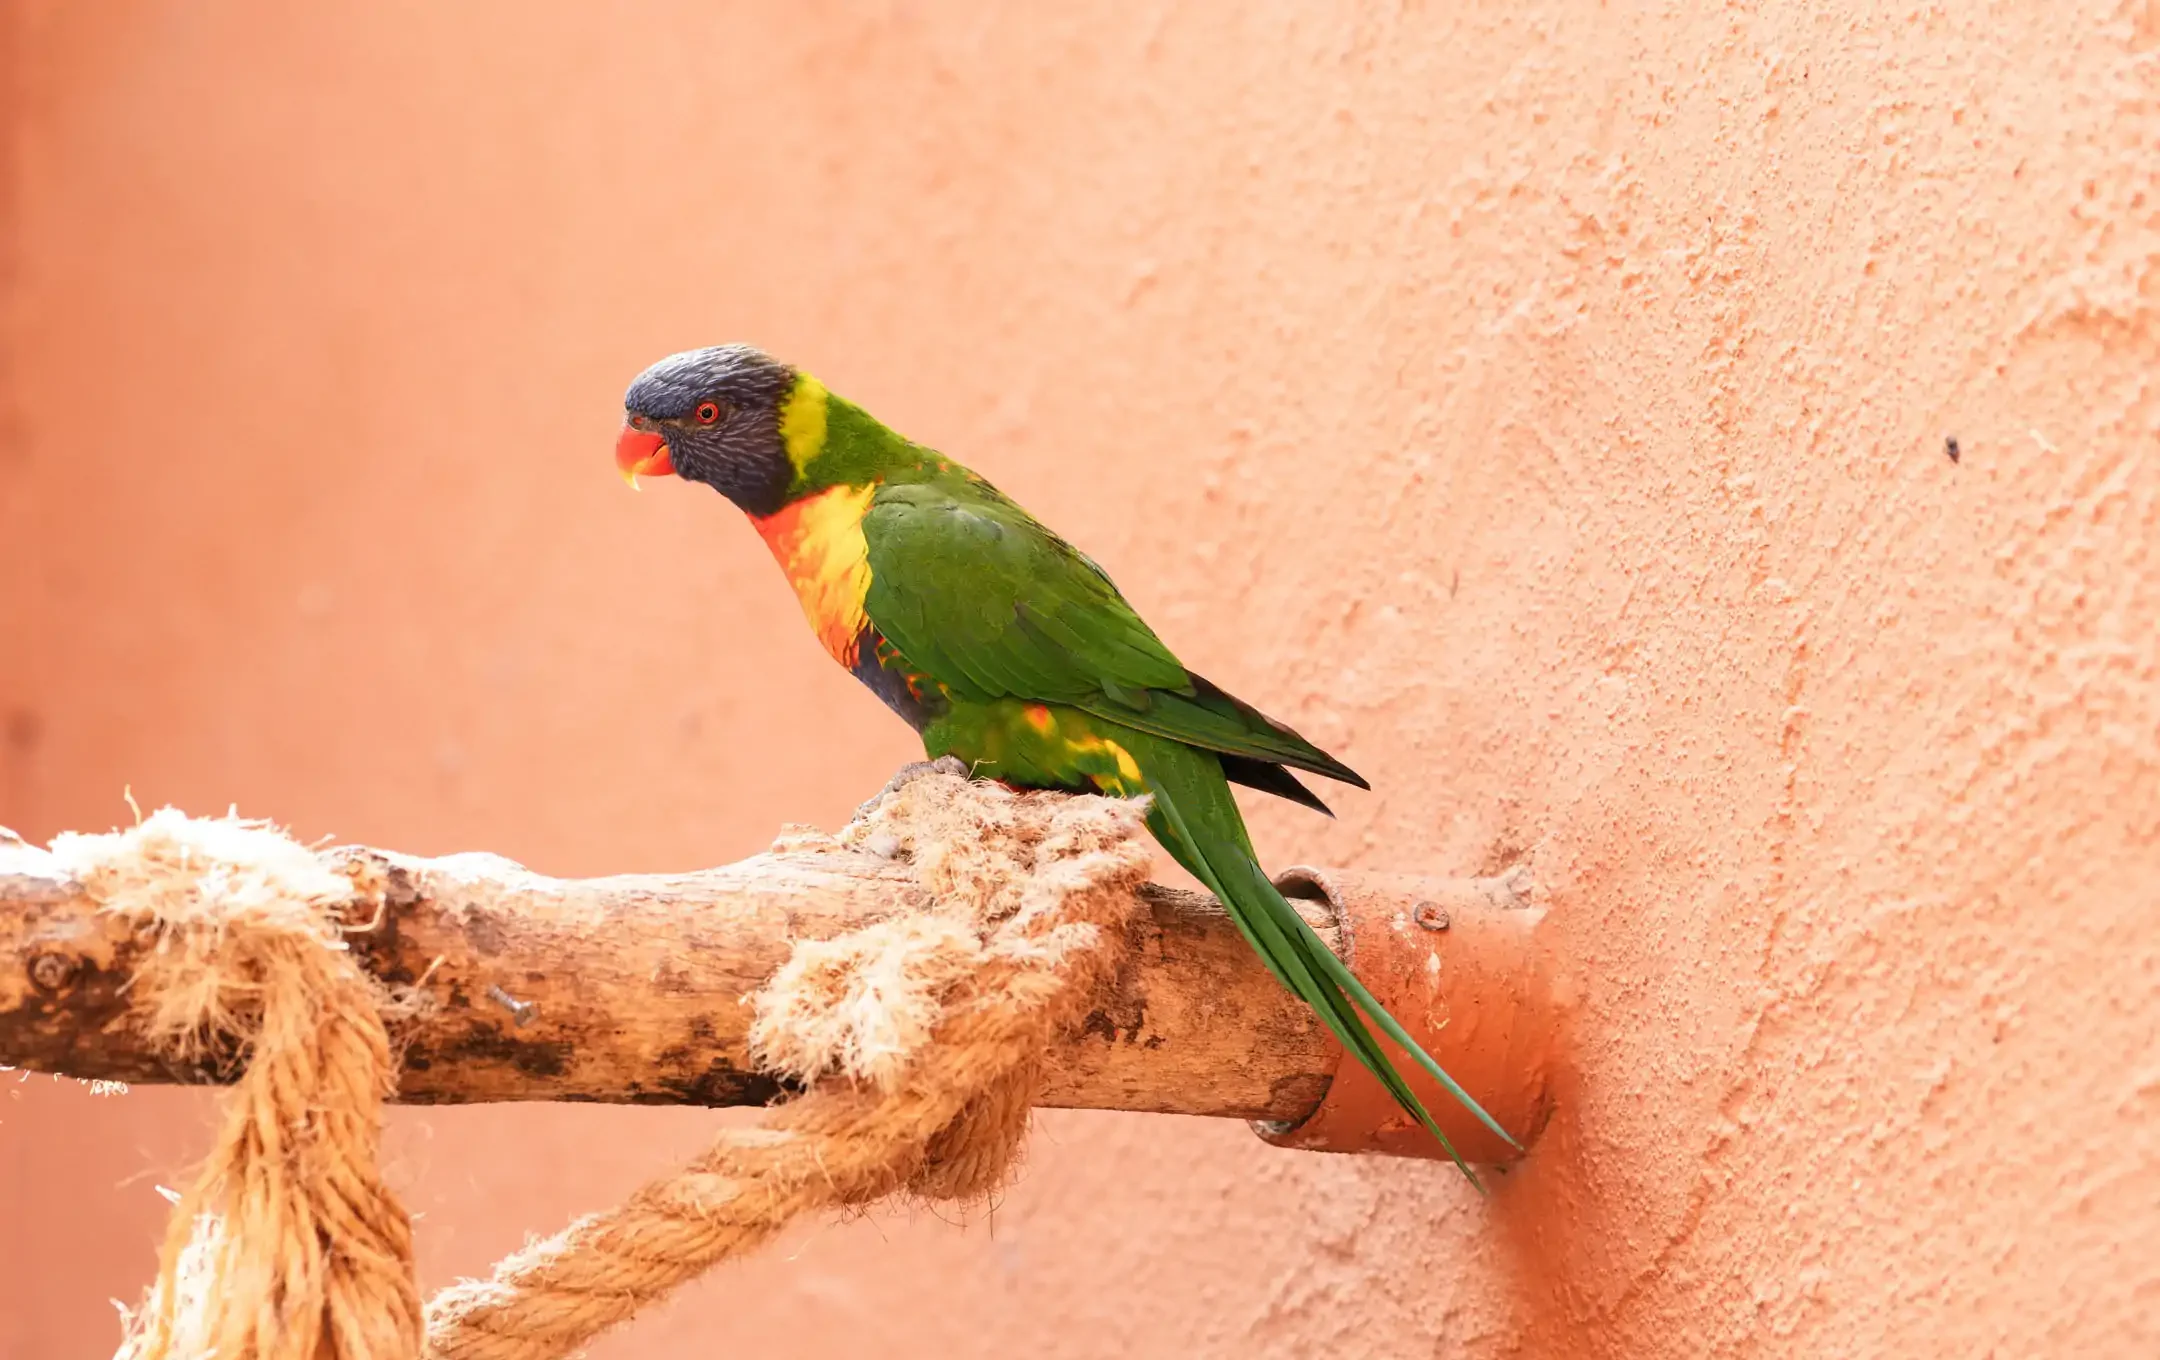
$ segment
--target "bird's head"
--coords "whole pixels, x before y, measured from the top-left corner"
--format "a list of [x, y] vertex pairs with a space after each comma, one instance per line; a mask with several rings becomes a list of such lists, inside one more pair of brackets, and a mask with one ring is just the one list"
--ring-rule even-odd
[[676, 353], [650, 366], [633, 381], [625, 395], [625, 424], [615, 449], [618, 470], [634, 488], [640, 476], [677, 475], [712, 486], [752, 513], [768, 513], [782, 502], [794, 473], [781, 431], [781, 410], [797, 384], [797, 371], [747, 345], [733, 344]]

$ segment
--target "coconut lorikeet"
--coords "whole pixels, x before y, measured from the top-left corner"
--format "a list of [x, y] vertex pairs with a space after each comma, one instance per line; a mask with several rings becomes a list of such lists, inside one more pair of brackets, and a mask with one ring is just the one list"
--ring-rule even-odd
[[1514, 1141], [1419, 1047], [1287, 903], [1261, 868], [1229, 786], [1233, 781], [1327, 812], [1291, 769], [1369, 788], [1356, 773], [1291, 730], [1185, 668], [1128, 604], [1101, 568], [967, 468], [896, 433], [810, 376], [742, 344], [677, 353], [651, 366], [629, 386], [615, 460], [625, 479], [673, 474], [714, 487], [747, 514], [795, 590], [809, 624], [829, 654], [920, 733], [929, 757], [957, 756], [977, 774], [1020, 786], [1152, 797], [1146, 823], [1163, 847], [1220, 900], [1263, 962], [1471, 1173], [1366, 1026], [1368, 1017], [1496, 1135]]

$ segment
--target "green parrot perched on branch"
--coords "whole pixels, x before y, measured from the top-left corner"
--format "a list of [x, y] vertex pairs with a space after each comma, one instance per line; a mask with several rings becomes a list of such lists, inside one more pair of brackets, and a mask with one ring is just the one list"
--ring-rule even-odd
[[929, 758], [956, 757], [976, 774], [1017, 786], [1151, 797], [1146, 823], [1163, 847], [1221, 901], [1263, 962], [1438, 1140], [1467, 1176], [1472, 1174], [1368, 1028], [1367, 1020], [1405, 1049], [1484, 1125], [1512, 1145], [1510, 1136], [1421, 1049], [1289, 905], [1260, 866], [1229, 786], [1233, 781], [1327, 812], [1292, 769], [1368, 788], [1356, 773], [1291, 730], [1185, 668], [1139, 617], [1100, 568], [973, 472], [891, 430], [808, 375], [741, 344], [680, 352], [651, 366], [630, 385], [615, 459], [625, 479], [673, 474], [714, 487], [748, 515], [796, 591], [808, 622], [828, 652], [920, 733]]

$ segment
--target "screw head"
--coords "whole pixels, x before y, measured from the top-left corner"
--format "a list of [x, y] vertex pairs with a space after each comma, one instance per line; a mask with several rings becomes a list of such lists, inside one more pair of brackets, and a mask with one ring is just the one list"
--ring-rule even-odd
[[1414, 905], [1412, 914], [1415, 921], [1420, 927], [1430, 931], [1443, 931], [1449, 928], [1451, 922], [1448, 912], [1436, 903], [1422, 900]]

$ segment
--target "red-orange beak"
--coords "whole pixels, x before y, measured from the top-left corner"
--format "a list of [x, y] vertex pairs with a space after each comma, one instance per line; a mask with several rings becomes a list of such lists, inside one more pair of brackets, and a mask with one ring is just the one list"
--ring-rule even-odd
[[672, 476], [675, 471], [668, 446], [660, 434], [642, 430], [626, 424], [619, 436], [616, 452], [618, 470], [632, 489], [637, 489], [639, 476]]

